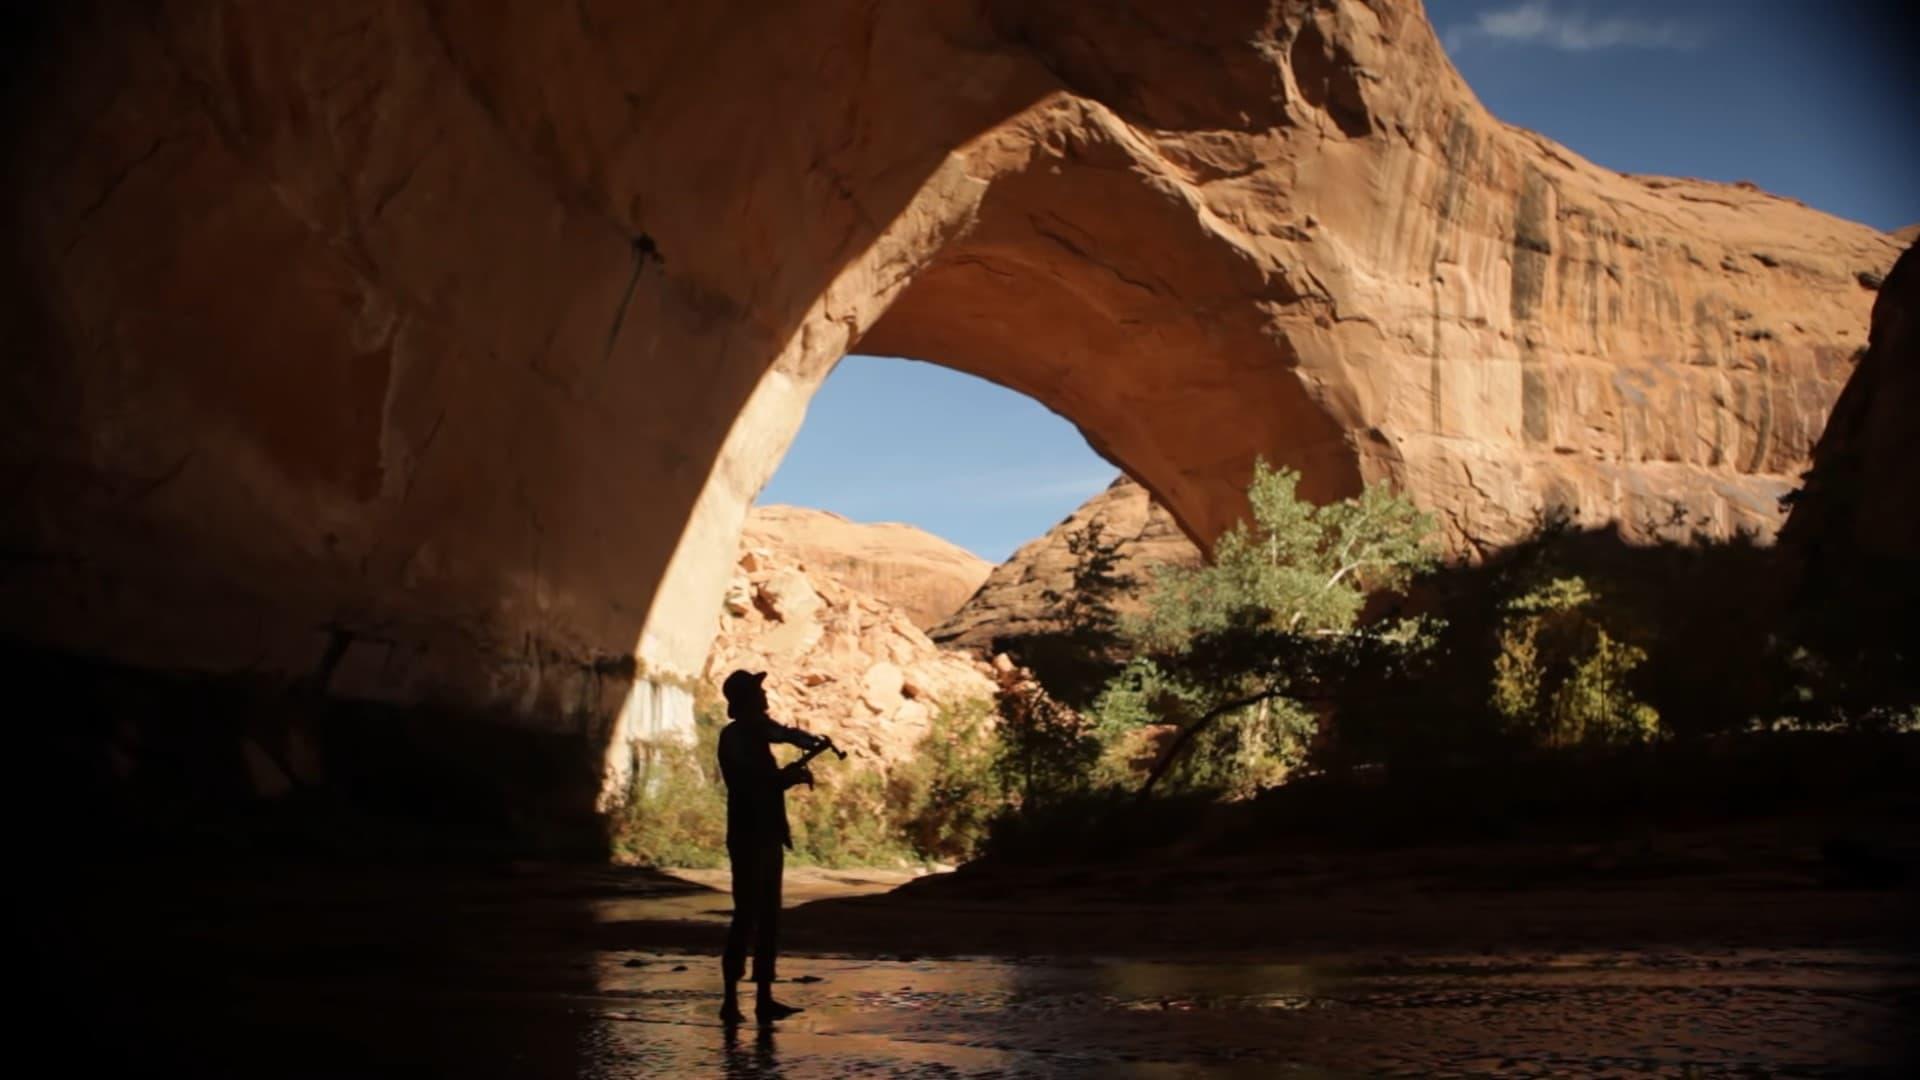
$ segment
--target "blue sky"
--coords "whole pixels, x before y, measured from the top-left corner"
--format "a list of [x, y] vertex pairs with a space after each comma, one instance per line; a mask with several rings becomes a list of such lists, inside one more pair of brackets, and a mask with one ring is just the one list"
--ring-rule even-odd
[[[1603, 166], [1625, 171], [1748, 181], [1839, 216], [1891, 230], [1920, 220], [1920, 19], [1874, 0], [1666, 0], [1589, 0], [1428, 0], [1428, 12], [1456, 65], [1486, 106], [1503, 120], [1539, 131]], [[760, 501], [821, 507], [864, 521], [906, 521], [997, 561], [1060, 520], [1117, 474], [1066, 421], [1020, 395], [932, 364], [853, 356], [842, 362], [814, 399], [805, 426]]]

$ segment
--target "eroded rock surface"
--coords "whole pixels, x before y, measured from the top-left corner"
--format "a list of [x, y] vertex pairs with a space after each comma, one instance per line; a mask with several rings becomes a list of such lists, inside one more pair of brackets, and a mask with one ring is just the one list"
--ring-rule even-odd
[[994, 379], [1069, 417], [1203, 543], [1237, 517], [1254, 456], [1301, 469], [1313, 498], [1390, 478], [1435, 512], [1458, 553], [1502, 543], [1549, 505], [1650, 529], [1682, 507], [1694, 528], [1769, 530], [1864, 336], [1873, 287], [1897, 253], [1888, 236], [1746, 187], [1618, 174], [1487, 115], [1448, 62], [1418, 2], [992, 0], [961, 6], [826, 1], [750, 6], [404, 0], [244, 5], [188, 0], [157, 9], [75, 0], [27, 21], [5, 109], [7, 381], [0, 444], [8, 491], [0, 630], [36, 643], [151, 666], [305, 679], [352, 697], [445, 703], [605, 745], [610, 790], [621, 784], [623, 742], [689, 716], [660, 686], [606, 687], [608, 671], [700, 672], [745, 515], [830, 366], [850, 348], [920, 357]]
[[1114, 600], [1115, 609], [1124, 616], [1142, 610], [1140, 601], [1156, 567], [1163, 565], [1196, 565], [1203, 555], [1172, 518], [1137, 482], [1122, 476], [1042, 536], [1022, 546], [1006, 562], [994, 568], [985, 583], [959, 611], [931, 632], [936, 641], [987, 655], [997, 650], [996, 641], [1055, 632], [1063, 629], [1046, 594], [1070, 591], [1075, 558], [1068, 548], [1068, 538], [1096, 520], [1101, 523], [1103, 544], [1111, 544], [1119, 559], [1114, 570], [1134, 580], [1134, 587]]
[[850, 588], [893, 606], [925, 631], [954, 614], [983, 583], [994, 565], [961, 547], [917, 528], [899, 523], [859, 523], [829, 511], [784, 505], [754, 506], [747, 519], [742, 542], [745, 547], [775, 550], [806, 565], [811, 573], [824, 574]]
[[[740, 668], [767, 672], [766, 686], [774, 715], [783, 722], [832, 737], [848, 754], [883, 766], [908, 759], [943, 707], [992, 698], [995, 686], [987, 663], [936, 645], [903, 609], [852, 585], [876, 572], [845, 551], [832, 552], [821, 568], [801, 557], [806, 548], [776, 547], [778, 531], [770, 536], [764, 525], [746, 536], [724, 602], [705, 677], [716, 691], [729, 673]], [[906, 548], [910, 551], [940, 550], [936, 539], [923, 533]]]

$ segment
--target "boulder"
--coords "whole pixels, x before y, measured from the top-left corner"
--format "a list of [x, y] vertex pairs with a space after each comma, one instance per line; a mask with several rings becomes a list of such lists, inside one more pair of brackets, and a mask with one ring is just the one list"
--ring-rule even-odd
[[883, 715], [892, 715], [904, 702], [903, 693], [904, 678], [900, 669], [892, 663], [876, 663], [868, 669], [861, 682], [861, 700], [874, 712]]
[[904, 615], [885, 602], [856, 591], [836, 575], [819, 574], [763, 536], [760, 545], [742, 554], [726, 595], [752, 597], [748, 604], [722, 606], [704, 676], [716, 693], [728, 673], [740, 668], [767, 672], [766, 686], [774, 713], [782, 722], [827, 735], [865, 764], [886, 768], [908, 758], [933, 724], [941, 708], [992, 698], [995, 684], [968, 655], [939, 647]]

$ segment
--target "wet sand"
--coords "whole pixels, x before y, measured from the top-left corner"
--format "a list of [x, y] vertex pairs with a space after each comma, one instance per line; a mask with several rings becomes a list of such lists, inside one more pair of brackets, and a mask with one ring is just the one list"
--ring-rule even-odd
[[[39, 972], [27, 1032], [45, 1037], [70, 1072], [274, 1076], [836, 1076], [1911, 1075], [1907, 1020], [1920, 1004], [1920, 970], [1910, 946], [1911, 889], [1841, 889], [1777, 869], [1756, 875], [1626, 877], [1601, 853], [1611, 884], [1542, 871], [1529, 881], [1491, 882], [1450, 855], [1451, 877], [1417, 873], [1423, 855], [1299, 870], [1287, 862], [967, 871], [892, 885], [907, 875], [805, 870], [792, 878], [782, 994], [808, 1011], [770, 1031], [718, 1025], [717, 949], [731, 903], [711, 874], [525, 865], [489, 870], [260, 866], [188, 873], [172, 868], [93, 870], [68, 880], [85, 886], [34, 917], [28, 960]], [[1505, 851], [1482, 868], [1527, 860]]]

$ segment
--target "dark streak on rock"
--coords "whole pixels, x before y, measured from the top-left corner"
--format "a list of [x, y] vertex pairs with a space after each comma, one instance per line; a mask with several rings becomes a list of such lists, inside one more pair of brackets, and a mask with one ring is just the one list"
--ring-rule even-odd
[[644, 267], [650, 261], [664, 266], [664, 258], [652, 236], [642, 231], [631, 239], [633, 263], [629, 279], [611, 324], [603, 353], [603, 362], [611, 357], [618, 340], [629, 307]]

